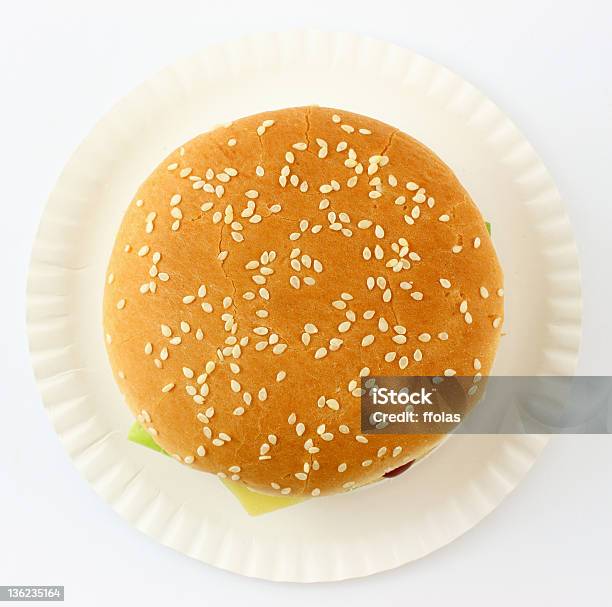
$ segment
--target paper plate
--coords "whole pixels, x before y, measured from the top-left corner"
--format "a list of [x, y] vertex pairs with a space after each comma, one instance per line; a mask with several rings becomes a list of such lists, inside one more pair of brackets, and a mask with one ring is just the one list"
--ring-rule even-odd
[[511, 121], [478, 90], [446, 69], [403, 48], [354, 35], [313, 32], [294, 32], [254, 37], [208, 49], [165, 70], [138, 87], [101, 120], [68, 162], [46, 207], [32, 255], [28, 289], [28, 323], [32, 361], [46, 408], [58, 435], [78, 469], [105, 501], [137, 528], [166, 545], [209, 564], [246, 575], [276, 580], [329, 581], [381, 572], [426, 555], [464, 533], [495, 508], [520, 481], [547, 441], [543, 436], [452, 437], [410, 473], [371, 488], [329, 498], [312, 499], [300, 505], [257, 518], [249, 518], [217, 478], [197, 472], [129, 442], [125, 437], [133, 420], [116, 387], [106, 359], [101, 324], [101, 305], [106, 264], [121, 217], [134, 192], [160, 159], [183, 142], [219, 123], [265, 110], [308, 104], [335, 106], [375, 117], [403, 129], [429, 146], [452, 167], [493, 226], [493, 238], [506, 275], [506, 329], [494, 370], [498, 374], [571, 374], [575, 369], [580, 335], [580, 291], [577, 255], [568, 216], [553, 182], [537, 155]]

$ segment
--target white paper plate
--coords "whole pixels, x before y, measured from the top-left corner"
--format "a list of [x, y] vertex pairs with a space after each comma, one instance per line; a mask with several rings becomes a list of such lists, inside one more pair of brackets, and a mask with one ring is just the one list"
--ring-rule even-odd
[[105, 500], [137, 528], [166, 545], [215, 566], [251, 576], [290, 581], [326, 581], [371, 574], [409, 562], [447, 544], [491, 512], [520, 481], [547, 441], [543, 436], [453, 437], [410, 473], [372, 488], [336, 497], [318, 499], [262, 517], [250, 518], [217, 478], [199, 473], [125, 440], [132, 419], [115, 386], [105, 354], [101, 324], [101, 304], [107, 258], [124, 211], [138, 185], [170, 150], [213, 125], [264, 110], [315, 103], [364, 113], [401, 128], [429, 146], [452, 167], [490, 221], [506, 277], [506, 330], [494, 370], [498, 374], [573, 374], [580, 336], [580, 291], [577, 255], [568, 217], [551, 178], [529, 144], [506, 116], [475, 88], [451, 72], [402, 48], [353, 35], [312, 32], [292, 32], [250, 38], [208, 49], [165, 70], [133, 91], [99, 122], [68, 163], [48, 203], [33, 251], [28, 287], [28, 324], [33, 364], [47, 410], [59, 436], [79, 470]]

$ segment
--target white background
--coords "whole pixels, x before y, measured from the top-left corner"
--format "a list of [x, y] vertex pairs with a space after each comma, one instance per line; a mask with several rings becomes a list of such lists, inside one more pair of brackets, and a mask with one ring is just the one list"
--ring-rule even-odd
[[121, 597], [121, 604], [225, 605], [248, 601], [249, 605], [332, 604], [348, 600], [354, 605], [389, 603], [480, 605], [550, 604], [557, 605], [609, 605], [612, 531], [612, 437], [555, 437], [525, 481], [496, 511], [465, 536], [427, 558], [394, 571], [345, 583], [303, 586], [256, 581], [215, 570], [158, 545], [131, 528], [94, 494], [70, 464], [42, 409], [28, 361], [24, 314], [25, 281], [30, 248], [44, 203], [65, 161], [96, 120], [129, 90], [163, 66], [206, 45], [246, 33], [304, 27], [364, 33], [406, 46], [447, 66], [475, 84], [513, 118], [543, 157], [569, 208], [581, 256], [584, 296], [584, 337], [578, 373], [610, 375], [611, 305], [612, 285], [612, 4], [604, 0], [507, 2], [404, 1], [214, 2], [10, 2], [0, 1], [0, 162], [2, 182], [0, 381], [0, 584], [64, 584], [68, 605], [112, 605]]

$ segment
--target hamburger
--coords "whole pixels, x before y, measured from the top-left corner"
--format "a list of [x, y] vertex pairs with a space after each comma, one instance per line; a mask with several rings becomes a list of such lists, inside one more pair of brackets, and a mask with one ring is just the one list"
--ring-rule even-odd
[[138, 189], [126, 211], [110, 257], [103, 301], [103, 321], [109, 362], [126, 403], [156, 444], [184, 464], [266, 494], [314, 497], [348, 491], [401, 472], [426, 455], [445, 437], [439, 434], [399, 435], [364, 434], [360, 427], [361, 378], [373, 376], [480, 376], [489, 374], [498, 345], [503, 317], [503, 276], [482, 215], [453, 172], [430, 149], [398, 129], [371, 118], [338, 109], [309, 106], [267, 112], [239, 119], [193, 138], [167, 156]]

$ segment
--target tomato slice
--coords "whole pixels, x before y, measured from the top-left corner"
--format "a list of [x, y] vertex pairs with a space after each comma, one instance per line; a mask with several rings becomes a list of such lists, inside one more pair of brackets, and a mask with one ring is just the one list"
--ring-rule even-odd
[[401, 474], [409, 469], [413, 464], [417, 460], [412, 460], [394, 469], [387, 472], [383, 475], [386, 478], [390, 478], [395, 477]]

